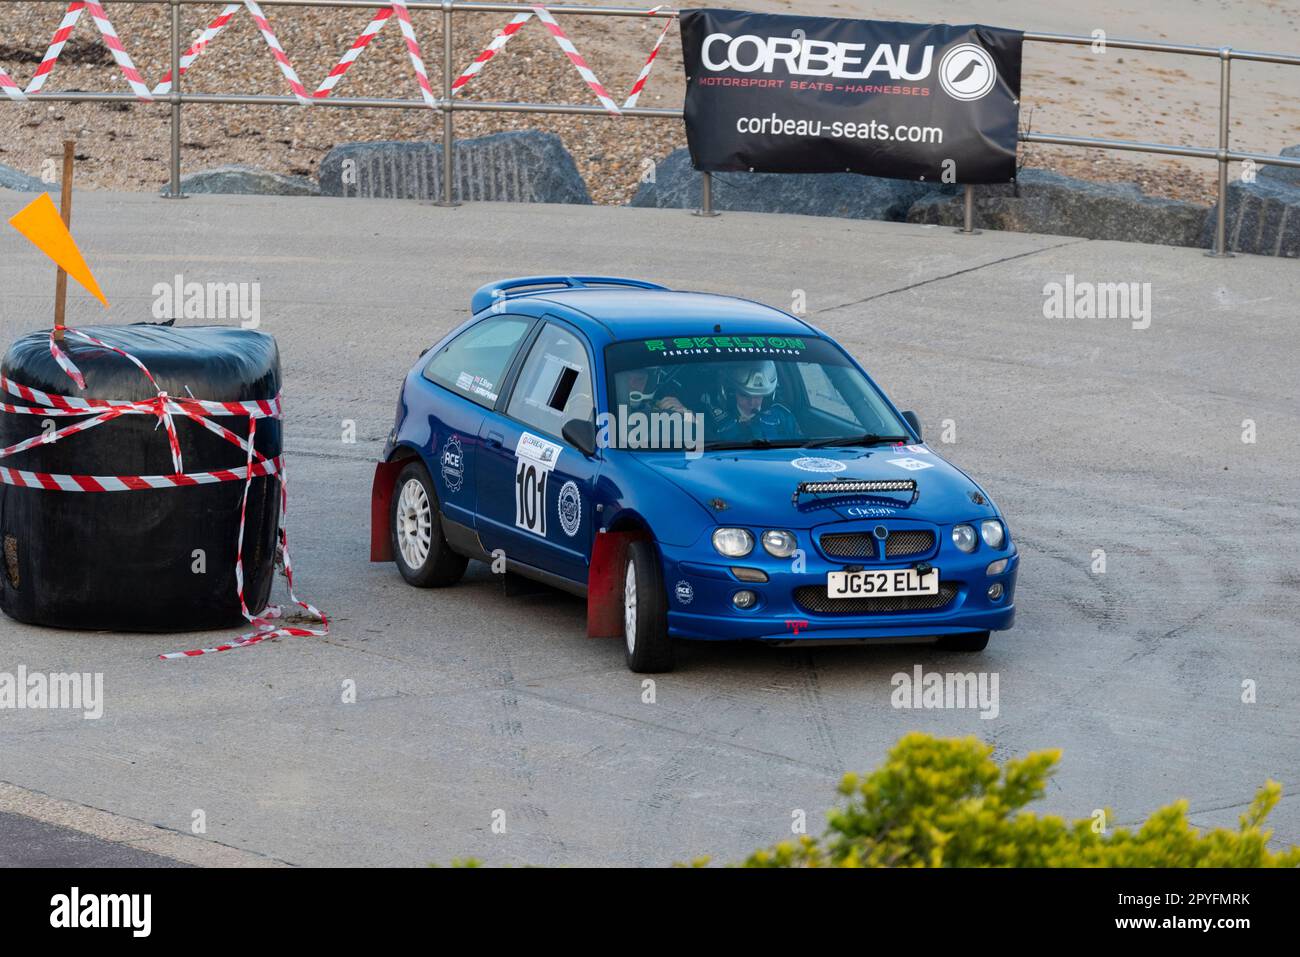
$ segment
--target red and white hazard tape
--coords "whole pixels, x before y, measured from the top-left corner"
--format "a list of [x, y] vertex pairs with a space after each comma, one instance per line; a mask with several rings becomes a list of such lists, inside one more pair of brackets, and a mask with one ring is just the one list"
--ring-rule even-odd
[[56, 30], [49, 46], [25, 91], [27, 95], [35, 94], [43, 87], [72, 31], [80, 18], [85, 3], [74, 2], [70, 4], [59, 26]]
[[[203, 54], [211, 40], [224, 28], [234, 14], [242, 8], [242, 3], [237, 2], [227, 4], [216, 18], [205, 29], [195, 41], [179, 58], [179, 73], [182, 77], [196, 59]], [[160, 96], [171, 92], [172, 82], [172, 75], [170, 69], [153, 91], [154, 96]]]
[[394, 12], [392, 7], [378, 9], [375, 17], [362, 32], [353, 44], [322, 82], [313, 95], [316, 99], [326, 97], [370, 42], [388, 21]]
[[0, 91], [3, 91], [11, 100], [22, 101], [26, 99], [22, 89], [5, 71], [1, 66], [0, 69]]
[[629, 94], [622, 107], [625, 110], [635, 107], [641, 93], [653, 69], [653, 65], [661, 46], [669, 31], [676, 21], [676, 16], [668, 18], [653, 47]]
[[[295, 99], [303, 106], [327, 97], [390, 18], [398, 19], [410, 61], [425, 104], [434, 108], [438, 106], [405, 0], [385, 0], [365, 29], [312, 94], [307, 91], [257, 0], [239, 0], [228, 3], [179, 59], [179, 73], [182, 77], [242, 6], [253, 17]], [[37, 70], [25, 91], [1, 68], [0, 89], [9, 99], [21, 101], [40, 92], [83, 11], [87, 9], [133, 92], [145, 102], [171, 93], [175, 79], [169, 69], [151, 92], [121, 42], [101, 3], [96, 0], [72, 0]], [[619, 115], [621, 111], [566, 33], [546, 7], [534, 6], [531, 11], [517, 14], [451, 85], [452, 96], [474, 77], [533, 16], [541, 20], [599, 102], [610, 114]], [[669, 18], [622, 108], [634, 107], [653, 67], [654, 60], [675, 18]], [[661, 8], [656, 7], [646, 13], [654, 14]]]
[[533, 16], [533, 12], [524, 12], [516, 15], [491, 42], [484, 50], [480, 52], [462, 74], [453, 81], [451, 89], [453, 95], [480, 71]]
[[269, 21], [255, 0], [244, 0], [244, 4], [255, 21], [274, 57], [284, 77], [295, 97], [301, 105], [310, 105], [312, 101], [274, 32]]
[[[91, 416], [57, 430], [35, 436], [0, 450], [0, 460], [42, 445], [51, 444], [99, 426], [125, 415], [155, 415], [167, 434], [175, 472], [169, 475], [141, 476], [101, 476], [41, 473], [0, 466], [0, 484], [53, 491], [102, 493], [175, 488], [234, 481], [244, 481], [235, 574], [242, 615], [255, 629], [221, 646], [159, 655], [164, 659], [191, 657], [243, 647], [283, 636], [325, 637], [328, 633], [328, 621], [322, 612], [295, 595], [286, 526], [288, 502], [286, 469], [283, 457], [268, 458], [254, 448], [258, 419], [281, 418], [281, 398], [242, 402], [217, 402], [170, 396], [160, 388], [145, 364], [125, 350], [80, 331], [66, 327], [65, 337], [113, 351], [135, 365], [157, 391], [155, 398], [142, 400], [83, 399], [44, 392], [0, 376], [0, 388], [34, 405], [26, 406], [0, 402], [0, 413], [51, 416]], [[319, 629], [274, 624], [284, 615], [279, 606], [269, 606], [254, 616], [248, 609], [244, 592], [243, 549], [247, 502], [253, 478], [274, 477], [280, 484], [281, 506], [278, 530], [278, 550], [292, 601], [320, 622]], [[173, 416], [183, 416], [245, 451], [246, 464], [239, 468], [185, 473]], [[50, 351], [62, 370], [84, 389], [84, 376], [51, 332]], [[247, 439], [212, 420], [211, 416], [236, 416], [249, 419]]]
[[[452, 83], [451, 90], [453, 95], [469, 82], [520, 30], [535, 15], [545, 26], [603, 107], [612, 114], [619, 115], [622, 110], [634, 107], [652, 71], [654, 62], [669, 31], [676, 20], [675, 16], [669, 17], [658, 37], [622, 108], [615, 103], [590, 67], [550, 12], [543, 6], [534, 6], [530, 12], [522, 12], [513, 17], [492, 41]], [[662, 8], [658, 6], [646, 11], [649, 16], [656, 13]]]
[[388, 21], [396, 14], [413, 69], [425, 103], [431, 107], [437, 107], [437, 99], [432, 90], [427, 71], [406, 5], [406, 0], [392, 0], [388, 5], [378, 10], [375, 16], [313, 94], [315, 99], [326, 98], [362, 52]]
[[556, 41], [603, 107], [612, 114], [620, 114], [621, 110], [608, 94], [585, 60], [548, 10], [540, 6], [535, 6], [533, 11], [547, 27]]
[[55, 33], [50, 45], [25, 93], [31, 95], [39, 92], [53, 68], [59, 55], [80, 18], [82, 10], [88, 10], [105, 43], [132, 90], [141, 101], [153, 101], [153, 96], [123, 45], [101, 4], [95, 0], [76, 0], [70, 3], [63, 20]]

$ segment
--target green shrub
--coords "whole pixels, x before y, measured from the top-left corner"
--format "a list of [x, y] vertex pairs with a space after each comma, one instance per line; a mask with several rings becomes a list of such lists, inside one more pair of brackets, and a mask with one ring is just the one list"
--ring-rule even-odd
[[1008, 761], [1001, 770], [990, 758], [994, 748], [975, 739], [941, 739], [913, 732], [896, 743], [884, 765], [867, 776], [846, 775], [838, 788], [845, 804], [830, 811], [828, 828], [821, 838], [804, 837], [755, 852], [743, 864], [748, 867], [982, 867], [1233, 867], [1300, 866], [1300, 846], [1274, 854], [1265, 847], [1271, 834], [1261, 827], [1282, 794], [1279, 784], [1269, 781], [1259, 791], [1235, 830], [1198, 831], [1187, 822], [1188, 803], [1183, 799], [1156, 811], [1139, 829], [1095, 828], [1093, 818], [1069, 823], [1058, 817], [1020, 810], [1041, 796], [1061, 752], [1044, 751]]

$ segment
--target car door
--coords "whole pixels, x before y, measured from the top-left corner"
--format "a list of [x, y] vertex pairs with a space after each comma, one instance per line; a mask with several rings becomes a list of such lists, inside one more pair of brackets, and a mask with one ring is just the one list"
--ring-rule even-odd
[[519, 369], [504, 407], [485, 415], [481, 435], [481, 457], [478, 469], [478, 513], [480, 538], [489, 551], [502, 548], [507, 558], [585, 585], [594, 525], [592, 496], [599, 467], [599, 450], [590, 458], [562, 437], [563, 424], [574, 418], [594, 422], [593, 364], [588, 342], [568, 324], [548, 319], [538, 330]]
[[470, 326], [438, 350], [426, 364], [415, 386], [429, 393], [431, 401], [420, 405], [429, 409], [427, 438], [428, 460], [443, 514], [450, 520], [471, 528], [475, 524], [477, 479], [476, 470], [477, 448], [485, 414], [497, 403], [509, 367], [535, 319], [513, 315], [490, 316]]

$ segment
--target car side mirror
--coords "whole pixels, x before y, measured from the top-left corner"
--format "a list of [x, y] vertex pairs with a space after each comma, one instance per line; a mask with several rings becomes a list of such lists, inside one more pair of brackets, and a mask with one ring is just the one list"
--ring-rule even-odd
[[562, 428], [562, 438], [587, 456], [593, 455], [596, 449], [596, 433], [594, 423], [587, 419], [575, 419], [569, 420]]
[[919, 440], [922, 436], [922, 430], [920, 420], [914, 411], [905, 411], [901, 414], [908, 423], [916, 434]]

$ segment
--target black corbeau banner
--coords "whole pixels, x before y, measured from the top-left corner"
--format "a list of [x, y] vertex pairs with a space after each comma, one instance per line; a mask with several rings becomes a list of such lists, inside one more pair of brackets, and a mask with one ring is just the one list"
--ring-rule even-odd
[[682, 12], [681, 33], [688, 82], [684, 118], [693, 165], [703, 171], [814, 172], [855, 172], [887, 177], [963, 183], [1006, 182], [1014, 178], [1023, 33], [978, 25], [952, 26], [750, 13], [717, 8]]

